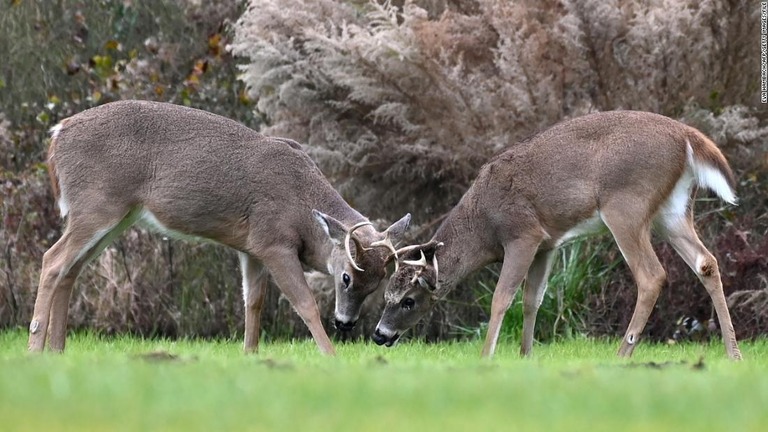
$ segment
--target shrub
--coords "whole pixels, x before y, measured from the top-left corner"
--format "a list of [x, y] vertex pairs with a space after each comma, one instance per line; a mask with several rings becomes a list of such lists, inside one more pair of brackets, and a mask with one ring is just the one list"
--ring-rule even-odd
[[349, 2], [294, 0], [252, 0], [236, 26], [232, 52], [248, 59], [242, 76], [269, 133], [289, 136], [308, 143], [321, 166], [362, 211], [391, 218], [405, 210], [416, 211], [420, 220], [430, 220], [445, 212], [467, 188], [481, 164], [504, 147], [559, 120], [597, 110], [642, 109], [678, 117], [691, 105], [718, 108], [746, 101], [756, 104], [753, 75], [741, 71], [757, 71], [757, 56], [746, 55], [747, 43], [755, 32], [757, 8], [720, 1], [698, 2], [584, 1], [509, 1], [443, 2], [420, 1], [394, 2]]

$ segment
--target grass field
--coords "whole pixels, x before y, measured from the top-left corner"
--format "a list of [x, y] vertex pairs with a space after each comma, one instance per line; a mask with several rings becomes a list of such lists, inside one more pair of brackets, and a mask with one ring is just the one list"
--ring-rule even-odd
[[239, 341], [173, 341], [102, 337], [86, 334], [70, 335], [65, 355], [46, 354], [34, 356], [26, 353], [26, 333], [19, 331], [0, 332], [0, 431], [28, 430], [152, 430], [409, 431], [584, 430], [595, 431], [765, 431], [768, 427], [768, 340], [741, 344], [746, 361], [738, 363], [727, 361], [722, 345], [639, 345], [631, 361], [614, 358], [618, 341], [571, 340], [535, 347], [532, 359], [519, 359], [515, 343], [500, 344], [498, 355], [491, 361], [478, 359], [482, 342], [432, 344], [408, 343], [387, 349], [367, 343], [337, 344], [338, 358], [322, 357], [311, 341], [264, 344], [258, 356], [243, 356]]

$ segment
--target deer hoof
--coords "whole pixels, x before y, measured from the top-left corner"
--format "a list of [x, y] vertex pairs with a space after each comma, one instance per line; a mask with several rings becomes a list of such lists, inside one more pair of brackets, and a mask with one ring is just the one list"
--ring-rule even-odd
[[39, 321], [37, 320], [32, 320], [30, 324], [29, 330], [31, 334], [36, 334], [39, 328]]

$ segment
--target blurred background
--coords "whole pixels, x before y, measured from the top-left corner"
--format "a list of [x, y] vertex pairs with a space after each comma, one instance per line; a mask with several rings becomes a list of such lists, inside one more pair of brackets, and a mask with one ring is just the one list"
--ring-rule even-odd
[[[409, 242], [426, 241], [469, 186], [483, 162], [515, 142], [563, 119], [597, 111], [631, 109], [661, 113], [696, 127], [714, 139], [729, 159], [738, 179], [739, 207], [730, 207], [702, 191], [696, 204], [696, 222], [703, 241], [718, 258], [738, 338], [750, 338], [768, 333], [768, 112], [760, 100], [759, 3], [730, 0], [691, 1], [591, 0], [253, 0], [249, 1], [149, 0], [32, 1], [4, 0], [0, 10], [0, 328], [26, 327], [31, 316], [43, 253], [60, 237], [62, 225], [52, 198], [45, 162], [49, 128], [64, 118], [93, 106], [120, 99], [150, 99], [186, 105], [228, 116], [264, 133], [298, 139], [349, 203], [383, 226], [410, 211], [414, 215]], [[242, 337], [243, 310], [237, 257], [224, 247], [172, 240], [134, 228], [113, 243], [81, 274], [70, 305], [70, 328], [169, 337]], [[537, 340], [622, 334], [631, 316], [637, 290], [613, 240], [603, 237], [576, 241], [560, 251], [537, 323]], [[645, 334], [657, 341], [719, 338], [710, 299], [696, 277], [668, 245], [659, 243], [656, 249], [669, 275]], [[481, 336], [499, 266], [490, 266], [464, 282], [410, 336], [430, 340]], [[264, 339], [308, 337], [307, 329], [274, 285], [270, 287], [262, 320]], [[328, 330], [340, 340], [367, 337], [377, 322], [381, 293], [371, 296], [357, 330], [342, 336], [332, 328], [333, 288], [326, 276], [308, 274]], [[509, 311], [502, 335], [516, 339], [521, 331], [522, 313], [518, 304]]]

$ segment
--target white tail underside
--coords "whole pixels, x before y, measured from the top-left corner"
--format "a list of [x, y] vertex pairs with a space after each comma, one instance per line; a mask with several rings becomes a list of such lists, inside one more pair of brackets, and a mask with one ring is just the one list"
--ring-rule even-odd
[[687, 147], [688, 163], [699, 186], [707, 188], [715, 192], [723, 200], [731, 204], [737, 204], [737, 198], [734, 192], [729, 185], [727, 180], [720, 171], [708, 164], [694, 158], [692, 149], [690, 143], [687, 143]]
[[[65, 218], [69, 212], [69, 205], [66, 196], [65, 191], [61, 187], [59, 197], [57, 201], [57, 205], [60, 211], [61, 218]], [[50, 128], [49, 133], [50, 131], [52, 141], [56, 139], [61, 131], [63, 127], [63, 123], [59, 123], [54, 126]], [[62, 184], [60, 177], [57, 179], [60, 185]]]

